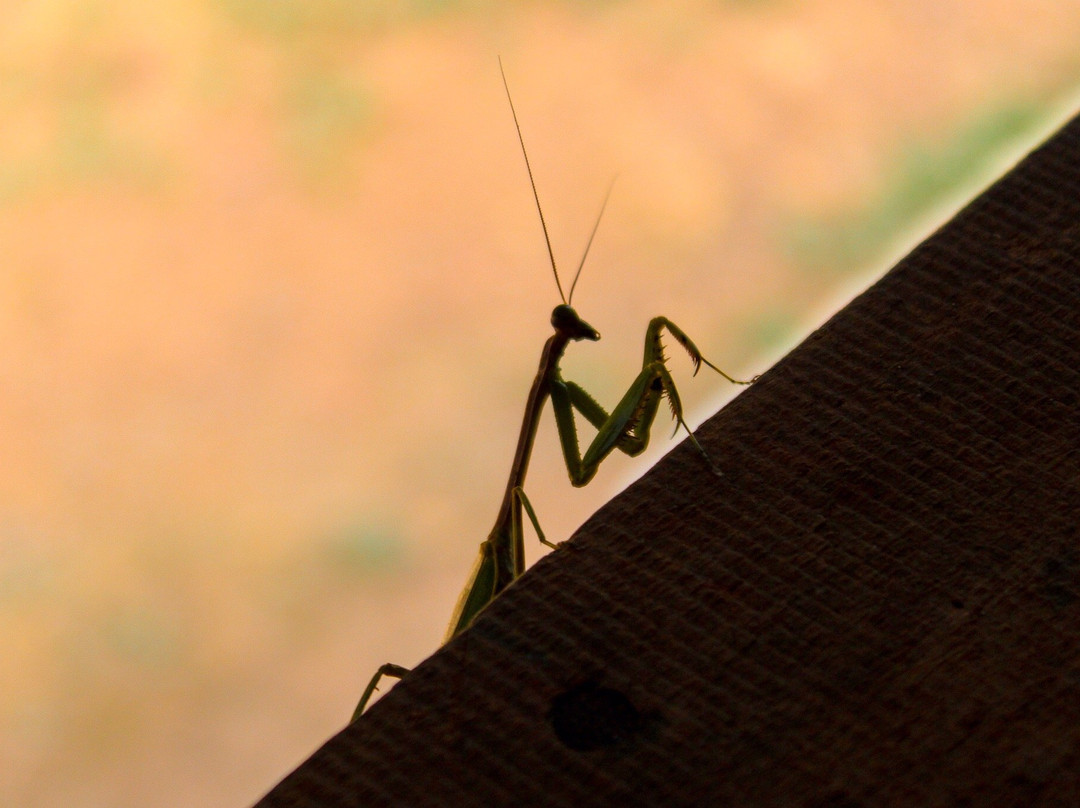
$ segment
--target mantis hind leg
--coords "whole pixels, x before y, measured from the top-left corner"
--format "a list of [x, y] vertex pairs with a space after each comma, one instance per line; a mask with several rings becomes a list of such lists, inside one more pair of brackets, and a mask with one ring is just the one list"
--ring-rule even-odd
[[[468, 627], [475, 618], [499, 593], [495, 585], [495, 568], [494, 549], [490, 540], [482, 543], [477, 563], [469, 582], [460, 598], [448, 631], [447, 641]], [[392, 663], [386, 663], [379, 668], [365, 689], [352, 716], [350, 723], [362, 715], [381, 680], [385, 677], [402, 678], [409, 673], [409, 669]], [[518, 486], [513, 489], [515, 504], [523, 508], [534, 528], [541, 543], [552, 548], [559, 547], [545, 538], [534, 509], [522, 488]], [[521, 509], [516, 506], [513, 510], [512, 528], [515, 544], [522, 535]]]
[[401, 679], [410, 672], [410, 669], [391, 663], [386, 663], [379, 668], [365, 689], [351, 718], [350, 723], [356, 721], [363, 713], [370, 699], [376, 690], [379, 682], [386, 676]]
[[524, 509], [541, 543], [552, 548], [558, 547], [546, 538], [540, 526], [534, 509], [521, 487], [517, 486], [512, 489], [511, 516], [508, 537], [497, 532], [481, 543], [477, 561], [467, 584], [460, 596], [452, 617], [445, 641], [449, 640], [468, 627], [480, 612], [523, 572], [523, 525], [521, 513]]
[[[559, 545], [551, 542], [545, 536], [540, 526], [535, 512], [522, 487], [518, 486], [513, 489], [513, 495], [523, 507], [535, 531], [540, 542], [546, 546], [553, 549], [557, 549]], [[520, 512], [515, 509], [514, 514], [513, 526], [518, 535], [522, 535], [523, 526], [520, 517]]]

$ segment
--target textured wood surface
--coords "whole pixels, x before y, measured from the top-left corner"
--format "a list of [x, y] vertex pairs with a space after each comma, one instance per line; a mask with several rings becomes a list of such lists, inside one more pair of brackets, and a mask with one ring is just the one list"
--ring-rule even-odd
[[422, 665], [356, 724], [337, 735], [259, 803], [265, 808], [380, 805], [815, 805], [1080, 805], [1080, 120], [1074, 120], [705, 425], [698, 437], [725, 473], [715, 477], [686, 442], [587, 523], [568, 546], [539, 563], [461, 637]]

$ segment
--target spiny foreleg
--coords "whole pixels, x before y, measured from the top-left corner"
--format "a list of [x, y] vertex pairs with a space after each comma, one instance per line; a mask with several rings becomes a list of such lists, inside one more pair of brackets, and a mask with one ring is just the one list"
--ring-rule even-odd
[[[595, 474], [600, 464], [615, 448], [633, 457], [646, 449], [661, 399], [667, 399], [677, 429], [681, 426], [700, 453], [713, 465], [684, 420], [682, 405], [673, 379], [667, 367], [661, 333], [665, 330], [688, 352], [696, 374], [702, 364], [706, 364], [732, 383], [747, 384], [752, 383], [733, 378], [708, 361], [684, 331], [665, 317], [657, 317], [651, 320], [646, 332], [642, 369], [610, 414], [586, 391], [579, 385], [556, 376], [551, 382], [551, 398], [564, 458], [572, 484], [579, 487], [587, 484]], [[597, 430], [597, 434], [582, 456], [573, 413], [576, 408]]]
[[643, 365], [647, 365], [652, 362], [659, 361], [666, 365], [666, 359], [661, 338], [661, 331], [666, 328], [673, 338], [685, 349], [692, 361], [695, 376], [703, 363], [711, 368], [733, 384], [748, 385], [757, 380], [757, 376], [749, 380], [738, 380], [729, 375], [705, 358], [694, 342], [689, 338], [683, 330], [667, 318], [659, 315], [651, 320], [646, 333], [644, 358]]

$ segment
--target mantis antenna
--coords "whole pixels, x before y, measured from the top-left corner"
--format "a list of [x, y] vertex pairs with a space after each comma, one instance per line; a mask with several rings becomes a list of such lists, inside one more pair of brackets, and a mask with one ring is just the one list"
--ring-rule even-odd
[[540, 218], [546, 245], [558, 290], [563, 303], [567, 303], [567, 299], [563, 292], [557, 269], [552, 247], [541, 206], [530, 162], [528, 157], [515, 108], [512, 99], [500, 55], [498, 60], [503, 83], [511, 110], [517, 134], [523, 153], [532, 190]]
[[596, 233], [615, 181], [614, 177], [609, 185], [599, 212], [594, 224], [577, 270], [573, 279], [570, 289], [569, 295], [566, 302], [569, 305], [572, 300], [573, 293], [582, 270], [588, 253]]
[[609, 185], [599, 212], [591, 232], [580, 262], [571, 284], [569, 295], [564, 295], [557, 269], [552, 247], [546, 223], [538, 195], [537, 188], [518, 119], [509, 88], [500, 55], [498, 60], [503, 83], [511, 110], [517, 134], [526, 165], [532, 191], [538, 212], [551, 265], [559, 293], [564, 304], [571, 305], [572, 296], [611, 193], [614, 182], [614, 177]]

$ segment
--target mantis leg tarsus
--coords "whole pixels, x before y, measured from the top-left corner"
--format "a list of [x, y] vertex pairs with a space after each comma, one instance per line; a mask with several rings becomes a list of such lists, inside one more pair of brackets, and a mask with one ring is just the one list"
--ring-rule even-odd
[[703, 357], [701, 359], [703, 363], [707, 365], [731, 383], [739, 385], [750, 385], [756, 382], [760, 377], [760, 375], [755, 375], [749, 380], [739, 380], [732, 377], [727, 374], [715, 365]]
[[369, 701], [377, 689], [378, 683], [385, 677], [391, 677], [401, 679], [410, 672], [410, 669], [391, 663], [386, 663], [378, 669], [365, 689], [351, 718], [350, 723], [356, 721], [363, 713]]
[[680, 418], [680, 423], [687, 432], [689, 439], [708, 464], [713, 473], [718, 476], [723, 476], [723, 472], [713, 461], [710, 455], [704, 449], [684, 421]]

